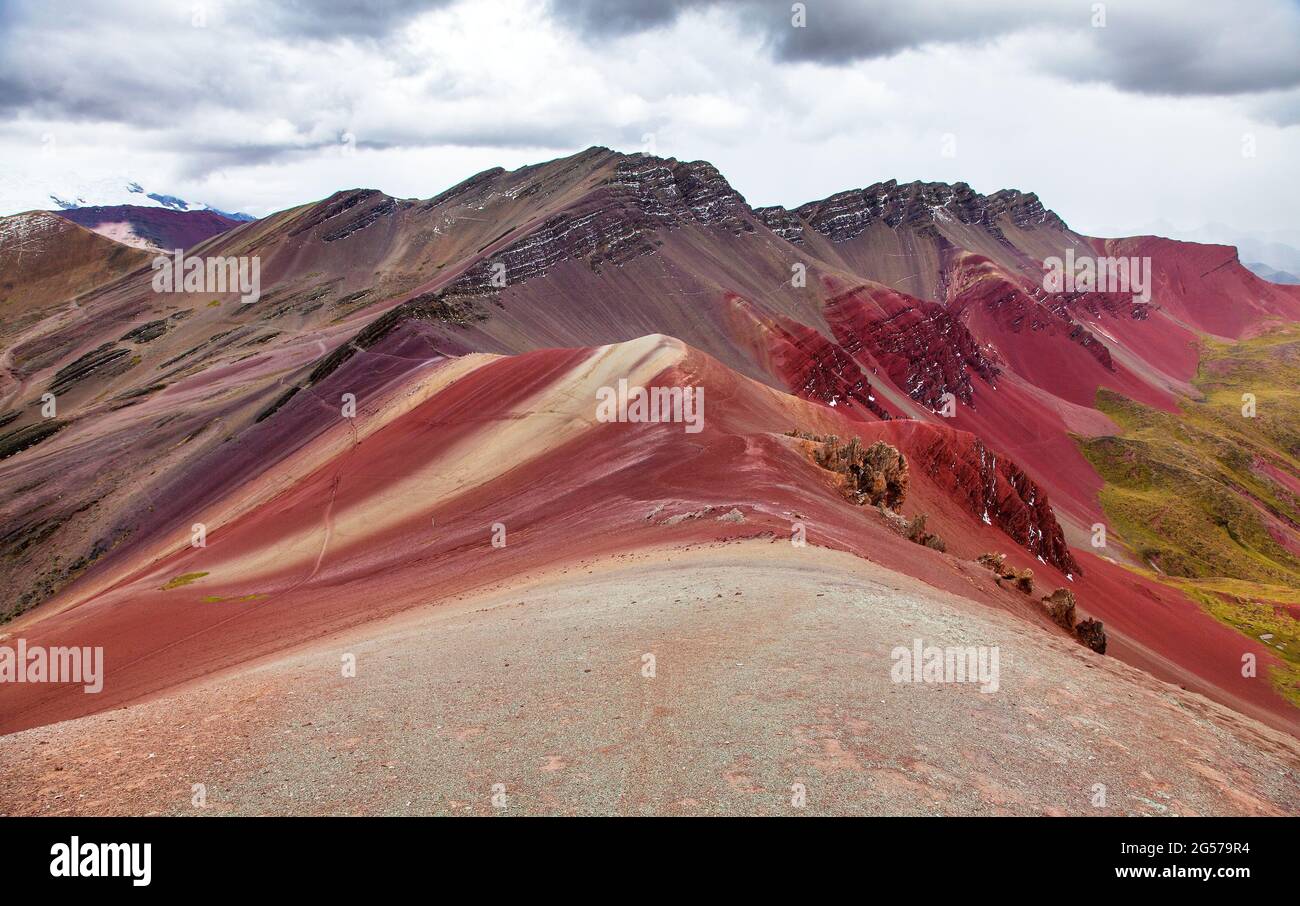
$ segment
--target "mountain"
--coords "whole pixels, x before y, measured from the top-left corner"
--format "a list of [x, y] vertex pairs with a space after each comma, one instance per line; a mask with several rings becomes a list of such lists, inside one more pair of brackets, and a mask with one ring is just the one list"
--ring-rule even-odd
[[1245, 264], [1247, 268], [1262, 278], [1272, 283], [1293, 284], [1300, 283], [1300, 277], [1288, 272], [1275, 269], [1259, 262]]
[[107, 237], [131, 246], [157, 251], [169, 251], [188, 248], [235, 226], [242, 221], [207, 210], [174, 210], [163, 207], [142, 207], [129, 205], [111, 207], [95, 206], [59, 210], [59, 215]]
[[[1159, 745], [1125, 756], [1115, 775], [1146, 800], [1149, 758], [1175, 778], [1187, 810], [1277, 812], [1297, 800], [1276, 766], [1300, 764], [1293, 579], [1300, 547], [1300, 481], [1292, 368], [1300, 323], [1300, 288], [1267, 283], [1241, 265], [1233, 248], [1142, 236], [1105, 240], [1078, 234], [1030, 192], [977, 193], [965, 185], [882, 182], [793, 208], [752, 208], [711, 164], [594, 149], [514, 171], [487, 170], [425, 201], [356, 188], [216, 234], [191, 249], [193, 256], [258, 259], [261, 293], [245, 304], [238, 291], [154, 292], [152, 267], [85, 279], [76, 298], [5, 345], [0, 399], [0, 577], [11, 635], [52, 644], [102, 638], [116, 668], [102, 695], [38, 684], [1, 689], [0, 731], [12, 732], [131, 705], [129, 725], [152, 739], [146, 699], [175, 695], [190, 681], [293, 682], [305, 701], [328, 702], [334, 689], [298, 674], [302, 656], [338, 662], [337, 639], [369, 645], [490, 608], [474, 647], [486, 682], [554, 683], [614, 719], [640, 703], [639, 658], [663, 646], [666, 678], [749, 653], [780, 669], [750, 682], [757, 718], [737, 729], [747, 740], [799, 698], [832, 712], [847, 706], [803, 667], [777, 659], [765, 626], [789, 600], [802, 616], [785, 628], [812, 643], [825, 670], [890, 675], [889, 651], [918, 632], [1004, 643], [1036, 672], [1006, 675], [1025, 707], [996, 711], [1002, 739], [1035, 739], [1106, 762], [1117, 727], [1154, 726], [1228, 762], [1247, 797], [1233, 804]], [[596, 401], [618, 385], [704, 389], [700, 427], [601, 419]], [[1149, 261], [1149, 297], [1048, 286], [1043, 262], [1065, 256]], [[981, 693], [940, 706], [924, 686], [892, 685], [899, 708], [955, 708], [941, 745], [975, 730]], [[628, 678], [578, 641], [618, 626]], [[845, 742], [838, 724], [829, 734], [789, 757], [813, 769]], [[750, 694], [730, 685], [699, 694], [702, 709], [743, 710]], [[537, 701], [516, 728], [543, 748], [551, 702]], [[592, 588], [588, 606], [529, 591], [542, 580]], [[682, 699], [666, 733], [695, 734], [700, 713]], [[580, 694], [568, 668], [600, 663], [599, 687]], [[1065, 675], [1089, 678], [1087, 701], [1053, 694]], [[829, 602], [806, 594], [822, 569], [842, 583]], [[979, 775], [1004, 790], [1016, 774], [985, 763]], [[43, 392], [58, 398], [58, 430], [39, 412]], [[1117, 723], [1099, 735], [1069, 722], [1082, 716]], [[461, 703], [488, 727], [486, 698]], [[1245, 392], [1257, 396], [1255, 421], [1242, 422]], [[1068, 796], [1066, 775], [1053, 775], [1053, 795]], [[393, 640], [410, 666], [424, 656]], [[864, 794], [853, 777], [825, 781]], [[395, 685], [374, 692], [395, 708]]]
[[24, 329], [58, 311], [76, 307], [76, 297], [85, 289], [106, 284], [148, 263], [149, 255], [110, 240], [52, 213], [35, 211], [0, 219], [0, 337], [9, 343]]
[[75, 174], [36, 177], [12, 172], [0, 176], [0, 215], [36, 210], [66, 211], [81, 208], [113, 207], [158, 208], [181, 212], [207, 211], [224, 218], [244, 222], [255, 219], [250, 214], [230, 213], [202, 204], [192, 203], [173, 195], [149, 191], [139, 183], [120, 176], [86, 176]]
[[[299, 439], [317, 430], [311, 410], [287, 407], [210, 462], [222, 474], [189, 478], [224, 484], [260, 455], [273, 460], [253, 485], [238, 481], [229, 504], [202, 515], [211, 529], [207, 549], [125, 553], [92, 602], [72, 605], [47, 619], [43, 639], [110, 638], [119, 666], [89, 716], [0, 737], [7, 765], [0, 796], [17, 813], [184, 811], [174, 784], [130, 784], [140, 765], [186, 765], [210, 782], [212, 808], [225, 812], [330, 814], [367, 805], [390, 811], [486, 812], [473, 794], [485, 778], [504, 777], [517, 812], [780, 813], [788, 800], [761, 792], [792, 775], [816, 792], [812, 812], [1091, 814], [1091, 787], [1073, 792], [1081, 770], [1101, 779], [1121, 814], [1284, 814], [1296, 798], [1295, 743], [1256, 722], [1081, 646], [974, 561], [913, 544], [872, 508], [852, 507], [781, 429], [795, 422], [820, 432], [855, 432], [852, 418], [748, 379], [671, 338], [651, 336], [595, 349], [548, 349], [512, 356], [474, 354], [419, 364], [384, 343], [371, 354], [394, 362], [385, 386], [349, 381], [365, 404], [354, 425], [337, 417], [314, 444]], [[618, 378], [665, 385], [684, 379], [727, 401], [695, 436], [674, 425], [594, 424], [589, 400]], [[889, 651], [918, 637], [950, 644], [1000, 646], [1004, 694], [891, 682]], [[6, 728], [86, 713], [85, 699], [26, 687], [7, 702]], [[939, 427], [899, 419], [870, 423], [871, 437], [945, 436]], [[918, 473], [908, 497], [940, 508], [947, 488]], [[54, 762], [61, 799], [18, 794]], [[303, 800], [273, 793], [312, 776], [332, 779]], [[941, 530], [980, 535], [982, 523], [949, 509]], [[197, 512], [172, 503], [183, 482], [149, 501], [160, 513]], [[694, 762], [688, 777], [656, 758], [661, 746]], [[419, 792], [393, 778], [396, 763], [420, 766]], [[808, 526], [808, 547], [789, 544], [791, 520]], [[1146, 608], [1178, 607], [1155, 588]], [[324, 415], [335, 401], [322, 391], [311, 408]], [[493, 524], [505, 526], [504, 544], [492, 546]], [[349, 657], [358, 664], [355, 678], [339, 677]], [[204, 677], [177, 690], [178, 677]], [[286, 653], [286, 641], [313, 640]]]
[[1138, 233], [1151, 233], [1200, 243], [1230, 245], [1237, 249], [1242, 260], [1260, 262], [1270, 269], [1293, 273], [1300, 272], [1300, 234], [1295, 231], [1266, 231], [1246, 230], [1216, 222], [1208, 223], [1194, 229], [1180, 228], [1166, 221], [1157, 221], [1134, 231]]

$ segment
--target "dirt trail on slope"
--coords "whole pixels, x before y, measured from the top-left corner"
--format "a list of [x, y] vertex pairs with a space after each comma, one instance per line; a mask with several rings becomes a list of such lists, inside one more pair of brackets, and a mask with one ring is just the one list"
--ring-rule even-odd
[[[1261, 724], [1026, 623], [846, 554], [755, 541], [618, 556], [336, 635], [272, 660], [134, 706], [0, 738], [0, 814], [1050, 814], [1112, 815], [1293, 814], [1300, 810], [1300, 743]], [[971, 684], [893, 683], [891, 650], [918, 638], [927, 644], [999, 646], [999, 690], [987, 695]], [[344, 654], [356, 657], [356, 677], [341, 676]], [[205, 785], [206, 807], [193, 806], [196, 783]], [[795, 783], [806, 789], [806, 806], [794, 806]], [[645, 676], [646, 654], [654, 655], [654, 677]]]

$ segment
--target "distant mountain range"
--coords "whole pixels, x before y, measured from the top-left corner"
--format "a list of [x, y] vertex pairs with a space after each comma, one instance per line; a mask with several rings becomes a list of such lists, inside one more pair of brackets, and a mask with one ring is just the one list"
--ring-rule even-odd
[[165, 251], [188, 248], [244, 222], [211, 210], [178, 210], [169, 208], [121, 205], [80, 207], [59, 210], [56, 214], [90, 229], [99, 234], [131, 246], [150, 250]]
[[1245, 263], [1245, 266], [1262, 278], [1274, 283], [1285, 284], [1300, 284], [1300, 277], [1293, 273], [1276, 269], [1260, 262]]
[[174, 195], [150, 191], [139, 183], [123, 177], [96, 177], [65, 176], [51, 179], [8, 174], [0, 176], [0, 216], [35, 210], [65, 211], [88, 207], [114, 207], [127, 205], [144, 208], [154, 207], [182, 212], [206, 211], [240, 223], [257, 219], [247, 213], [227, 212], [202, 203], [193, 203]]

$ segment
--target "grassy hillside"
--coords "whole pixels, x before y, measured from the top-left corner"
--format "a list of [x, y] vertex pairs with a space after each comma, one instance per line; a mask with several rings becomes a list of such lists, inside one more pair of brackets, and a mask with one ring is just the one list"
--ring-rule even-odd
[[[1202, 397], [1184, 400], [1178, 415], [1150, 408], [1109, 391], [1098, 392], [1097, 405], [1123, 429], [1118, 436], [1079, 439], [1083, 452], [1106, 482], [1100, 497], [1112, 533], [1158, 573], [1202, 603], [1216, 617], [1257, 639], [1262, 635], [1291, 666], [1273, 679], [1300, 704], [1300, 497], [1300, 329], [1292, 328], [1236, 343], [1205, 342], [1195, 384]], [[1254, 395], [1254, 418], [1243, 414], [1244, 394]]]

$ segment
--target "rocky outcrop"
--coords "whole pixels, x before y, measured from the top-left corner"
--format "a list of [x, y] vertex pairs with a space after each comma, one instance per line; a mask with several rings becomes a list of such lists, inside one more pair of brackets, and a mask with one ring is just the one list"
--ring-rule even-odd
[[735, 234], [755, 231], [749, 217], [750, 210], [744, 199], [711, 164], [703, 161], [683, 162], [644, 155], [636, 155], [620, 161], [610, 185], [625, 191], [628, 199], [646, 216], [663, 221], [687, 220], [702, 224], [719, 226]]
[[565, 211], [551, 216], [524, 237], [479, 261], [448, 287], [448, 291], [461, 296], [496, 297], [505, 288], [522, 284], [545, 274], [560, 262], [571, 259], [584, 260], [596, 272], [603, 265], [619, 265], [642, 255], [652, 253], [656, 247], [651, 235], [654, 226], [640, 214], [628, 219], [616, 208], [602, 208], [584, 213]]
[[1085, 645], [1099, 654], [1105, 654], [1107, 646], [1107, 637], [1102, 622], [1094, 619], [1085, 619], [1075, 626], [1076, 637]]
[[[509, 230], [484, 248], [482, 257], [442, 289], [419, 295], [390, 310], [319, 363], [307, 383], [317, 383], [359, 350], [374, 344], [407, 317], [463, 326], [488, 317], [489, 305], [500, 305], [503, 291], [537, 279], [565, 261], [582, 261], [595, 272], [653, 253], [661, 242], [654, 233], [691, 224], [717, 227], [737, 235], [755, 231], [748, 205], [713, 166], [704, 162], [683, 162], [644, 155], [620, 156], [611, 174], [577, 201], [532, 226], [509, 242]], [[331, 242], [365, 228], [394, 210], [393, 199], [369, 189], [338, 193], [303, 216], [291, 232], [295, 235], [329, 224], [321, 239]], [[427, 207], [492, 191], [503, 171], [485, 171], [422, 206]], [[536, 182], [524, 182], [513, 194], [522, 198]], [[610, 154], [602, 149], [592, 149], [591, 155]]]
[[1049, 226], [1066, 230], [1066, 224], [1054, 213], [1044, 207], [1035, 194], [1004, 189], [987, 196], [980, 194], [964, 183], [951, 184], [914, 182], [900, 185], [894, 179], [865, 188], [841, 192], [820, 201], [811, 202], [790, 211], [780, 207], [764, 207], [754, 211], [773, 232], [796, 244], [804, 241], [804, 228], [811, 228], [834, 242], [842, 242], [858, 236], [876, 222], [892, 228], [909, 228], [925, 234], [939, 235], [934, 225], [945, 221], [977, 225], [999, 238], [1005, 238], [997, 222], [1004, 216], [1019, 227]]
[[[1018, 285], [1001, 272], [993, 262], [983, 256], [967, 255], [950, 274], [947, 295], [947, 309], [958, 318], [971, 309], [980, 308], [992, 316], [1001, 328], [1013, 334], [1033, 334], [1062, 335], [1079, 345], [1105, 369], [1114, 373], [1115, 369], [1109, 348], [1085, 326], [1074, 319], [1072, 312], [1077, 308], [1086, 308], [1096, 316], [1104, 305], [1112, 313], [1119, 313], [1114, 300], [1092, 302], [1080, 298], [1103, 294], [1049, 293], [1036, 286]], [[1129, 308], [1143, 308], [1132, 304], [1129, 295]]]
[[770, 357], [779, 375], [793, 393], [805, 399], [816, 400], [832, 407], [884, 420], [892, 417], [876, 398], [866, 374], [851, 354], [811, 327], [784, 319], [769, 328]]
[[168, 328], [170, 319], [161, 319], [148, 322], [133, 329], [121, 337], [120, 341], [140, 344], [147, 343], [162, 336]]
[[[655, 251], [660, 242], [654, 235], [660, 229], [676, 229], [688, 224], [718, 227], [736, 235], [755, 231], [748, 205], [712, 165], [701, 161], [687, 163], [644, 155], [621, 157], [610, 177], [576, 205], [552, 215], [500, 249], [488, 252], [444, 290], [449, 295], [495, 302], [503, 290], [539, 278], [565, 260], [584, 261], [595, 273], [608, 266], [617, 266]], [[474, 190], [486, 176], [482, 174], [456, 190], [458, 194]]]
[[105, 343], [73, 361], [56, 372], [50, 385], [49, 391], [57, 395], [93, 373], [107, 374], [111, 375], [119, 373], [129, 366], [121, 360], [130, 354], [130, 350], [118, 347], [111, 343]]
[[483, 171], [442, 192], [421, 204], [422, 209], [431, 209], [451, 200], [469, 196], [491, 185], [496, 178], [506, 173], [504, 169], [498, 166]]
[[323, 242], [331, 242], [348, 237], [398, 210], [399, 202], [375, 189], [358, 189], [339, 192], [304, 212], [289, 231], [289, 236], [297, 236], [320, 227], [326, 227], [318, 234]]
[[1069, 631], [1073, 631], [1076, 620], [1076, 601], [1073, 592], [1064, 588], [1059, 588], [1042, 599], [1049, 616], [1059, 625]]
[[[356, 353], [375, 346], [406, 320], [420, 320], [464, 327], [488, 317], [472, 298], [466, 298], [454, 292], [429, 292], [416, 297], [392, 309], [369, 324], [350, 341], [339, 346], [317, 364], [306, 380], [308, 386], [316, 384], [331, 374]], [[295, 391], [291, 391], [258, 416], [258, 421], [265, 419], [286, 403]]]
[[1033, 591], [1033, 583], [1034, 577], [1033, 570], [1029, 568], [1017, 568], [1006, 563], [1006, 555], [1001, 553], [983, 553], [976, 561], [991, 570], [994, 574], [996, 583], [1001, 586], [1003, 581], [1009, 582], [1015, 588], [1023, 593], [1028, 594]]
[[796, 430], [787, 435], [806, 442], [805, 449], [816, 464], [843, 477], [846, 491], [859, 505], [871, 505], [897, 512], [905, 500], [909, 485], [908, 461], [897, 449], [881, 441], [864, 446], [856, 436], [843, 441], [836, 435], [820, 436]]
[[1043, 598], [1043, 603], [1053, 621], [1075, 636], [1081, 643], [1100, 654], [1105, 654], [1107, 643], [1103, 622], [1089, 618], [1077, 622], [1075, 595], [1069, 589], [1059, 588], [1050, 595]]
[[856, 359], [865, 352], [887, 372], [894, 384], [907, 392], [912, 398], [935, 410], [941, 407], [944, 394], [949, 393], [966, 405], [974, 405], [973, 373], [993, 385], [1000, 370], [986, 357], [967, 328], [941, 304], [916, 299], [884, 288], [873, 290], [861, 285], [835, 295], [826, 306], [825, 315], [841, 347]]
[[941, 552], [946, 552], [946, 544], [939, 536], [928, 530], [928, 516], [924, 513], [919, 513], [906, 525], [905, 536], [911, 541]]
[[1078, 311], [1085, 312], [1094, 317], [1099, 317], [1104, 314], [1133, 321], [1145, 321], [1148, 317], [1152, 308], [1148, 303], [1134, 302], [1132, 293], [1107, 292], [1080, 292], [1045, 294], [1044, 304], [1051, 308], [1068, 314]]
[[943, 430], [919, 436], [907, 451], [913, 469], [922, 470], [955, 499], [963, 503], [968, 511], [984, 522], [997, 527], [1036, 557], [1068, 574], [1081, 575], [1082, 570], [1070, 551], [1044, 491], [1014, 462], [991, 451], [978, 438], [964, 432]]
[[377, 203], [371, 205], [354, 217], [349, 219], [324, 233], [320, 238], [326, 243], [343, 239], [369, 226], [382, 218], [394, 213], [397, 209], [397, 201], [392, 198], [385, 197]]
[[49, 438], [68, 425], [68, 422], [56, 419], [47, 419], [0, 434], [0, 460], [13, 456]]
[[771, 231], [781, 238], [795, 244], [803, 243], [804, 224], [796, 214], [780, 206], [767, 207], [755, 208], [754, 213]]

